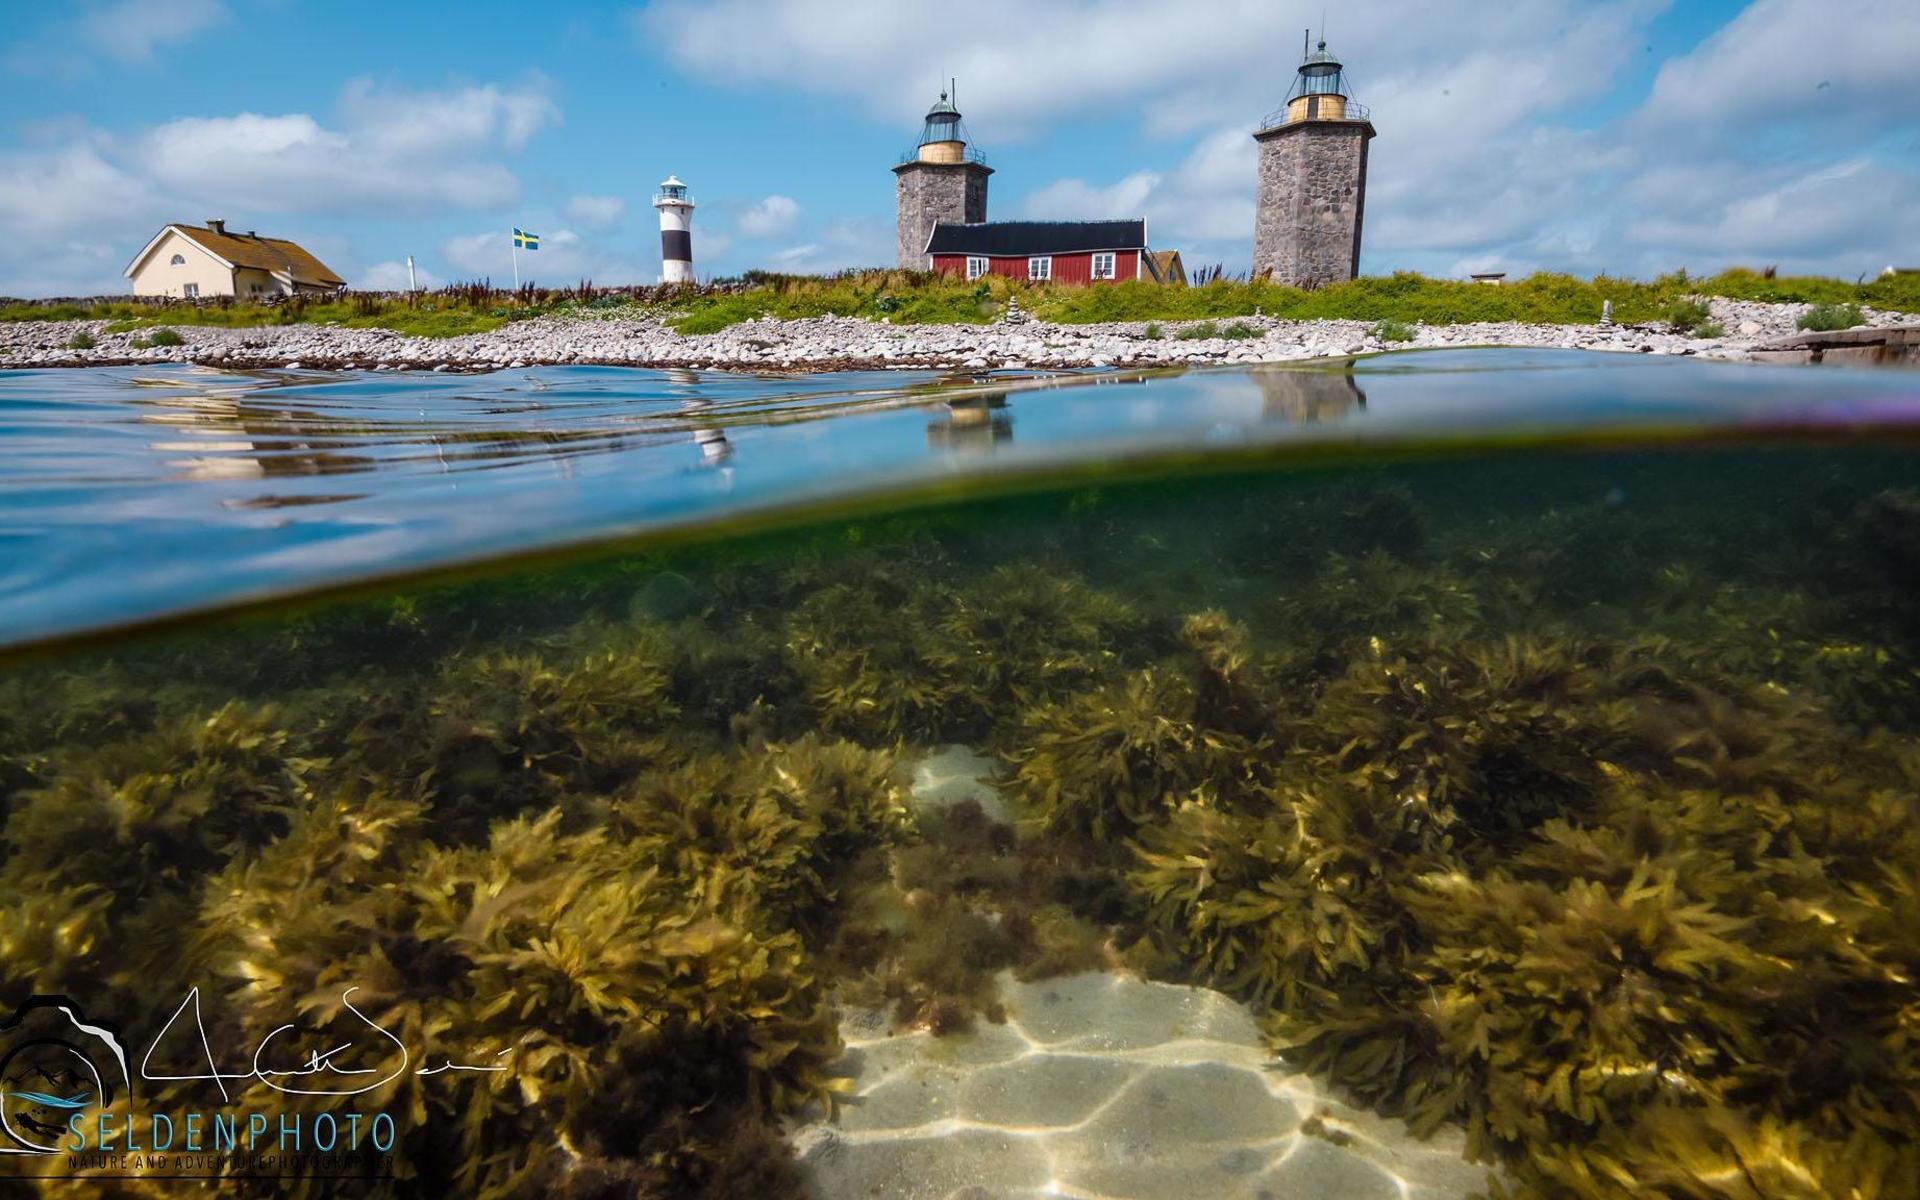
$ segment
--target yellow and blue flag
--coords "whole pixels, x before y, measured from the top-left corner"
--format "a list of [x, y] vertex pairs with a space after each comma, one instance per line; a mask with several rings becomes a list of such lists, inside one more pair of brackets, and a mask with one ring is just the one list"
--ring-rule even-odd
[[539, 235], [515, 227], [513, 232], [514, 247], [531, 251], [539, 249]]

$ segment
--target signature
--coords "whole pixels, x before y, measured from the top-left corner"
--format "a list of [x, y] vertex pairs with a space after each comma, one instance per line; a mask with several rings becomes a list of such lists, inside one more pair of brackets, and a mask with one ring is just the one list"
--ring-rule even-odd
[[[302, 1065], [277, 1070], [266, 1065], [273, 1042], [297, 1026], [291, 1022], [273, 1029], [254, 1047], [250, 1069], [243, 1071], [221, 1071], [202, 1019], [199, 987], [194, 986], [150, 1044], [141, 1064], [141, 1078], [150, 1081], [214, 1080], [224, 1099], [231, 1101], [228, 1082], [257, 1081], [282, 1093], [323, 1096], [351, 1096], [373, 1091], [406, 1073], [414, 1058], [402, 1041], [351, 1003], [350, 997], [359, 987], [348, 987], [340, 994], [343, 1007], [387, 1043], [398, 1056], [398, 1063], [382, 1073], [377, 1067], [353, 1067], [336, 1063], [332, 1060], [359, 1044], [352, 1040], [324, 1052], [313, 1050]], [[207, 1073], [173, 1075], [154, 1073], [150, 1065], [159, 1043], [190, 1008], [205, 1058]], [[424, 1064], [413, 1071], [416, 1076], [432, 1076], [452, 1071], [501, 1072], [509, 1069], [502, 1065], [465, 1065], [444, 1057], [439, 1065]], [[352, 1077], [378, 1076], [351, 1087]], [[502, 1050], [495, 1058], [505, 1057], [512, 1050]], [[297, 1086], [285, 1081], [296, 1081], [309, 1086]], [[330, 1079], [340, 1082], [320, 1086]]]

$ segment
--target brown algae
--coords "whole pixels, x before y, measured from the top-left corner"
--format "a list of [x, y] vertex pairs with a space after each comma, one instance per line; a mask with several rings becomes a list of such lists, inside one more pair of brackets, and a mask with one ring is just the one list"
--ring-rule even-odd
[[[334, 1031], [356, 1011], [412, 1047], [446, 1047], [501, 1070], [397, 1075], [354, 1102], [397, 1115], [396, 1180], [359, 1185], [390, 1194], [712, 1197], [804, 1194], [781, 1122], [835, 1110], [843, 1011], [876, 1009], [894, 1032], [987, 1029], [1008, 1021], [1005, 987], [1095, 971], [1218, 988], [1250, 1004], [1269, 1048], [1347, 1100], [1425, 1131], [1454, 1126], [1512, 1196], [1748, 1198], [1920, 1196], [1920, 464], [1904, 452], [1776, 447], [1597, 453], [1251, 473], [989, 500], [363, 599], [270, 620], [224, 621], [7, 667], [0, 688], [0, 1008], [53, 992], [130, 1021], [160, 1017], [196, 988], [211, 1043], [252, 1047], [287, 1021]], [[1005, 805], [914, 805], [907, 765], [931, 746], [957, 741], [987, 752]], [[204, 1080], [143, 1085], [156, 1108], [205, 1106]], [[101, 1186], [83, 1176], [37, 1185], [48, 1196]], [[174, 1184], [117, 1180], [123, 1194], [161, 1194]], [[283, 1109], [318, 1109], [334, 1098], [282, 1095]], [[1314, 1117], [1309, 1134], [1338, 1146], [1341, 1128]]]

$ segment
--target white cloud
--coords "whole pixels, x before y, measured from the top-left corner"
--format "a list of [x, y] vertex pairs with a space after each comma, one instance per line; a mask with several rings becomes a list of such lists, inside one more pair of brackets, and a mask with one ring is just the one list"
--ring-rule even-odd
[[891, 221], [856, 218], [836, 218], [825, 223], [813, 239], [776, 250], [768, 259], [751, 265], [766, 266], [792, 273], [826, 273], [849, 269], [892, 265], [894, 255], [894, 232]]
[[[870, 0], [658, 0], [636, 14], [637, 35], [704, 79], [739, 85], [770, 84], [853, 98], [874, 114], [910, 130], [950, 74], [959, 77], [959, 103], [974, 134], [989, 148], [1064, 117], [1136, 112], [1157, 132], [1187, 132], [1229, 119], [1246, 126], [1284, 99], [1303, 26], [1322, 26], [1328, 9], [1318, 0], [1192, 0], [1176, 5], [1159, 0], [975, 0], [961, 21], [945, 6]], [[1533, 107], [1525, 90], [1536, 75], [1548, 78], [1556, 95], [1573, 95], [1603, 84], [1592, 68], [1625, 51], [1625, 39], [1607, 35], [1642, 22], [1666, 0], [1546, 0], [1491, 9], [1480, 0], [1431, 0], [1421, 4], [1347, 6], [1334, 15], [1332, 48], [1365, 62], [1359, 81], [1375, 85], [1403, 72], [1431, 79], [1460, 64], [1466, 35], [1485, 63], [1519, 73], [1518, 88], [1503, 99]], [[1555, 70], [1567, 57], [1580, 60], [1583, 70]]]
[[[410, 277], [407, 265], [403, 260], [391, 260], [374, 264], [363, 271], [352, 281], [354, 287], [364, 290], [405, 291], [410, 285]], [[420, 289], [430, 289], [440, 287], [444, 281], [437, 275], [416, 264], [413, 277]]]
[[[0, 151], [0, 226], [50, 238], [122, 245], [129, 257], [164, 221], [224, 216], [244, 228], [284, 214], [389, 216], [505, 206], [520, 197], [520, 181], [502, 160], [559, 115], [537, 77], [513, 88], [495, 84], [436, 92], [382, 90], [359, 80], [346, 85], [336, 115], [326, 120], [307, 113], [242, 113], [226, 116], [181, 118], [121, 135], [70, 123], [47, 128], [37, 144]], [[0, 291], [25, 294], [48, 285], [45, 255], [15, 240], [0, 246]], [[53, 290], [76, 292], [122, 290], [125, 283], [76, 257]]]
[[1830, 131], [1851, 119], [1899, 116], [1910, 122], [1920, 103], [1920, 6], [1909, 0], [1850, 0], [1844, 7], [1811, 0], [1756, 0], [1688, 55], [1663, 64], [1642, 115], [1645, 121], [1683, 135], [1703, 125], [1716, 129], [1814, 121]]
[[226, 21], [229, 15], [223, 0], [89, 0], [70, 6], [70, 14], [37, 36], [12, 43], [5, 52], [6, 69], [20, 75], [81, 77], [102, 70], [136, 67], [152, 62], [161, 48], [189, 40]]
[[[1371, 150], [1363, 268], [1443, 271], [1488, 265], [1647, 274], [1686, 262], [1700, 270], [1744, 260], [1846, 274], [1912, 244], [1915, 163], [1909, 115], [1920, 103], [1911, 47], [1920, 43], [1920, 7], [1909, 0], [1866, 0], [1842, 22], [1810, 0], [1758, 0], [1701, 44], [1663, 64], [1640, 111], [1598, 120], [1587, 105], [1616, 111], [1667, 0], [1544, 0], [1493, 7], [1471, 0], [1350, 6], [1335, 16], [1330, 48], [1348, 57], [1349, 79], [1381, 131]], [[1243, 270], [1251, 253], [1256, 149], [1249, 134], [1287, 94], [1302, 26], [1320, 24], [1324, 7], [1309, 0], [978, 0], [962, 23], [937, 6], [838, 0], [659, 0], [636, 16], [640, 34], [691, 74], [724, 85], [794, 90], [847, 98], [907, 132], [951, 72], [974, 139], [987, 150], [1046, 132], [1070, 147], [1068, 121], [1120, 117], [1150, 136], [1120, 162], [1093, 150], [1049, 179], [995, 175], [990, 214], [1063, 217], [1146, 215], [1153, 244]], [[823, 268], [844, 261], [819, 236], [796, 237], [777, 262]], [[1851, 189], [1822, 173], [1855, 170]]]
[[742, 234], [751, 237], [775, 237], [793, 228], [800, 211], [800, 204], [788, 197], [776, 194], [766, 197], [742, 213], [738, 221], [738, 226]]
[[588, 229], [603, 232], [617, 228], [623, 219], [627, 208], [625, 199], [615, 196], [575, 195], [568, 200], [564, 211], [569, 220]]
[[159, 46], [188, 39], [226, 19], [227, 13], [220, 0], [118, 0], [83, 12], [77, 23], [80, 39], [123, 63], [150, 59]]
[[349, 81], [336, 107], [342, 123], [355, 132], [366, 151], [397, 158], [417, 154], [437, 155], [456, 149], [497, 147], [518, 152], [542, 127], [559, 122], [560, 108], [548, 97], [546, 79], [536, 73], [522, 86], [510, 89], [494, 84], [440, 92], [382, 88], [365, 78]]
[[[584, 237], [569, 228], [543, 234], [538, 251], [519, 253], [519, 272], [522, 282], [536, 282], [550, 286], [569, 286], [583, 279], [604, 285], [653, 283], [659, 270], [638, 261], [627, 251]], [[513, 252], [508, 231], [499, 230], [449, 238], [440, 248], [441, 258], [451, 267], [467, 276], [488, 278], [499, 287], [510, 282], [513, 274]]]

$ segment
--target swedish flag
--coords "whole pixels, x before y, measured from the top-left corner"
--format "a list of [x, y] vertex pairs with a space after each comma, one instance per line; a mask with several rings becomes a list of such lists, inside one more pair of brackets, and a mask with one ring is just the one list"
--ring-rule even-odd
[[539, 235], [515, 227], [513, 232], [514, 247], [531, 251], [539, 249]]

